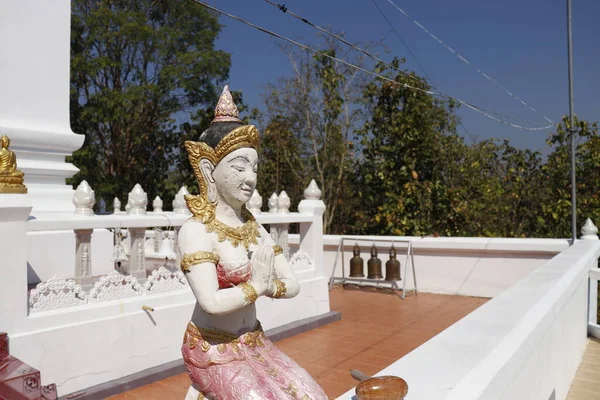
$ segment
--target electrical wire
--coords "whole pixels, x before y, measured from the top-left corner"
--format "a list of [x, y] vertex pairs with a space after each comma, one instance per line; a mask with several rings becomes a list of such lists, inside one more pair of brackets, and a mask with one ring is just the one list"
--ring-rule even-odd
[[[361, 48], [349, 42], [342, 37], [336, 34], [311, 22], [307, 19], [291, 11], [287, 6], [278, 4], [270, 0], [263, 0], [267, 3], [281, 10], [284, 14], [288, 14], [293, 17], [338, 40], [350, 47], [385, 65], [390, 68], [418, 82], [420, 82], [416, 77], [386, 62], [380, 58]], [[543, 124], [541, 123], [522, 120], [486, 110], [482, 108], [468, 104], [459, 99], [445, 93], [431, 84], [429, 86], [438, 92], [441, 97], [452, 98], [469, 108], [475, 107], [474, 111], [479, 112], [484, 115], [490, 117], [488, 114], [494, 115], [499, 119], [491, 118], [495, 120], [502, 119], [531, 124]], [[418, 60], [406, 43], [395, 29], [389, 20], [378, 6], [374, 0], [372, 0], [374, 4], [388, 23], [397, 36], [417, 62], [431, 83], [431, 79], [425, 70], [423, 66]], [[546, 118], [552, 125], [548, 125], [534, 130], [540, 130], [547, 129], [555, 125], [553, 122]], [[511, 126], [522, 129], [527, 128], [515, 124], [507, 123]], [[498, 121], [504, 124], [505, 121]], [[539, 114], [535, 109], [534, 111]]]
[[198, 0], [190, 0], [195, 3], [215, 12], [245, 24], [267, 34], [290, 43], [303, 49], [330, 59], [367, 74], [392, 83], [401, 85], [406, 88], [432, 95], [452, 99], [470, 109], [500, 123], [519, 129], [529, 130], [533, 131], [544, 130], [554, 126], [553, 124], [542, 127], [529, 127], [516, 124], [501, 119], [501, 118], [510, 119], [510, 118], [497, 113], [490, 112], [482, 108], [464, 101], [456, 97], [448, 95], [440, 91], [435, 92], [415, 87], [404, 83], [400, 83], [395, 80], [389, 78], [378, 74], [351, 63], [310, 47], [281, 35], [231, 14], [204, 3]]
[[432, 38], [465, 63], [471, 66], [480, 74], [485, 78], [500, 88], [512, 97], [537, 114], [542, 116], [547, 121], [554, 125], [555, 123], [547, 117], [541, 114], [534, 108], [491, 77], [476, 66], [431, 32], [416, 20], [411, 17], [392, 0], [387, 0], [389, 3], [404, 15], [412, 20], [414, 24], [415, 24]]

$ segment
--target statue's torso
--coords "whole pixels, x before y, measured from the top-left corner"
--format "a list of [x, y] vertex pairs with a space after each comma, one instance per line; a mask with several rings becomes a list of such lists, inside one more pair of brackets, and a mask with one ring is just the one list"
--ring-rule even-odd
[[1, 147], [0, 152], [0, 172], [7, 173], [13, 173], [16, 169], [16, 157], [13, 151]]
[[[220, 241], [217, 233], [213, 232], [207, 233], [207, 237], [202, 239], [210, 241], [210, 247], [215, 254], [219, 256], [219, 265], [215, 266], [219, 283], [220, 289], [235, 286], [250, 279], [251, 275], [251, 265], [249, 257], [249, 252], [255, 251], [259, 245], [263, 244], [266, 233], [265, 229], [261, 229], [261, 236], [257, 238], [258, 244], [250, 243], [248, 250], [241, 244], [235, 246], [227, 239]], [[257, 322], [255, 305], [251, 304], [230, 313], [223, 315], [214, 315], [206, 313], [197, 302], [192, 317], [192, 322], [197, 326], [201, 327], [218, 329], [234, 333], [244, 332], [254, 328]]]

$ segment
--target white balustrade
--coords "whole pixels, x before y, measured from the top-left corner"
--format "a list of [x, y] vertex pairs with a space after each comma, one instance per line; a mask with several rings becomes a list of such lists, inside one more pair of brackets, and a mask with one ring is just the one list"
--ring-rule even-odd
[[[190, 214], [183, 197], [189, 194], [185, 186], [180, 189], [173, 202], [174, 212], [163, 212], [160, 196], [156, 196], [153, 202], [154, 213], [146, 213], [147, 195], [140, 185], [136, 184], [128, 196], [127, 213], [120, 211], [122, 205], [117, 197], [113, 199], [113, 214], [95, 215], [91, 212], [94, 198], [93, 189], [84, 181], [75, 192], [74, 199], [76, 213], [70, 215], [57, 213], [42, 215], [25, 223], [28, 232], [71, 230], [75, 233], [75, 268], [72, 276], [58, 276], [42, 283], [30, 305], [37, 312], [125, 296], [127, 292], [132, 295], [156, 293], [184, 286], [179, 282], [181, 277], [172, 274], [177, 269], [179, 258], [177, 243], [178, 231]], [[248, 204], [248, 208], [254, 212], [259, 223], [269, 225], [273, 240], [283, 248], [285, 257], [290, 260], [295, 270], [301, 269], [303, 279], [322, 275], [323, 244], [322, 229], [323, 202], [318, 198], [320, 191], [313, 180], [305, 191], [305, 199], [299, 203], [299, 212], [290, 212], [291, 201], [286, 192], [273, 193], [269, 200], [269, 213], [261, 213], [262, 198], [256, 190]], [[109, 277], [94, 276], [92, 261], [92, 236], [95, 229], [113, 229], [112, 254], [106, 254], [107, 259], [114, 263], [115, 272]], [[300, 249], [291, 259], [288, 241], [288, 232], [290, 223], [298, 223], [300, 227]], [[126, 278], [122, 287], [116, 284], [118, 275]], [[59, 287], [65, 287], [64, 296], [58, 296]], [[153, 273], [161, 268], [171, 272]], [[152, 275], [152, 283], [145, 284]]]

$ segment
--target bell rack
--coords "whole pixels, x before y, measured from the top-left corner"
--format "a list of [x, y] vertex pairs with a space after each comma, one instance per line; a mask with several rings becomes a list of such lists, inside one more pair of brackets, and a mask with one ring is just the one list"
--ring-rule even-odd
[[[381, 287], [389, 287], [394, 290], [402, 290], [401, 298], [404, 299], [407, 292], [411, 292], [418, 293], [416, 275], [415, 271], [414, 256], [412, 240], [408, 239], [386, 239], [380, 238], [374, 239], [366, 239], [348, 236], [346, 237], [342, 236], [339, 243], [329, 283], [329, 290], [331, 290], [334, 284], [339, 284], [352, 283], [360, 286]], [[383, 242], [395, 244], [402, 243], [407, 243], [407, 249], [402, 281], [402, 288], [400, 288], [396, 280], [391, 281], [387, 281], [383, 279], [375, 279], [346, 277], [345, 270], [344, 241], [361, 242], [367, 242], [371, 243], [378, 242]], [[410, 264], [412, 272], [414, 287], [413, 289], [406, 290], [406, 281], [408, 266]], [[337, 264], [340, 257], [341, 253], [342, 276], [335, 276]]]

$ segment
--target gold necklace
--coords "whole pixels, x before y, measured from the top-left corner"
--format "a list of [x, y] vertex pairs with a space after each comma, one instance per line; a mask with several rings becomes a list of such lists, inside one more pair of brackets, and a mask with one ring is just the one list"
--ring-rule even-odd
[[228, 239], [234, 248], [242, 244], [248, 252], [250, 244], [258, 244], [258, 237], [260, 237], [259, 225], [252, 214], [244, 206], [242, 210], [242, 218], [247, 221], [240, 227], [232, 227], [218, 220], [213, 209], [213, 212], [209, 212], [209, 218], [198, 218], [205, 224], [207, 233], [213, 232], [217, 233], [218, 241], [222, 242]]

